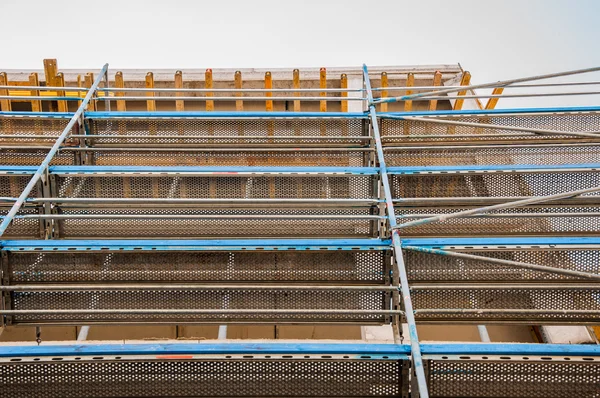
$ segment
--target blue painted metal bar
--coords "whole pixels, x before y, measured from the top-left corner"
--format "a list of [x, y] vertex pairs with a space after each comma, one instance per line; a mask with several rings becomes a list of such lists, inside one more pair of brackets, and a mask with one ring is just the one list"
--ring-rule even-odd
[[30, 193], [41, 178], [43, 174], [47, 172], [47, 169], [54, 156], [59, 150], [62, 144], [69, 134], [79, 119], [83, 114], [85, 108], [95, 92], [102, 79], [107, 72], [108, 64], [105, 64], [101, 71], [75, 113], [61, 134], [56, 140], [54, 144], [26, 186], [17, 200], [7, 214], [0, 225], [0, 236], [2, 236], [25, 201]]
[[182, 111], [178, 112], [168, 111], [160, 111], [146, 112], [138, 111], [118, 112], [85, 112], [86, 118], [93, 119], [135, 118], [237, 118], [264, 118], [268, 119], [277, 118], [316, 118], [320, 119], [329, 118], [360, 119], [365, 119], [369, 116], [365, 113], [335, 112], [328, 112], [324, 113], [316, 112], [272, 112], [260, 111], [256, 112], [246, 111], [209, 111]]
[[259, 355], [272, 354], [321, 354], [340, 355], [344, 354], [366, 356], [398, 356], [397, 358], [406, 359], [406, 355], [410, 353], [409, 345], [387, 344], [334, 344], [290, 343], [180, 343], [171, 344], [159, 343], [157, 344], [98, 344], [64, 345], [42, 345], [0, 346], [0, 357], [63, 356], [108, 355], [180, 355], [223, 354], [255, 354]]
[[513, 246], [517, 245], [530, 246], [541, 245], [539, 246], [552, 245], [600, 245], [600, 237], [593, 236], [571, 237], [554, 237], [550, 236], [534, 237], [506, 237], [490, 238], [486, 237], [482, 238], [478, 237], [460, 238], [407, 238], [402, 241], [403, 246], [443, 247], [454, 246]]
[[0, 173], [13, 174], [34, 174], [37, 169], [37, 167], [33, 166], [0, 166]]
[[97, 173], [108, 172], [112, 173], [131, 172], [151, 172], [155, 173], [168, 172], [177, 172], [186, 173], [190, 172], [209, 173], [228, 173], [232, 174], [246, 172], [291, 173], [342, 173], [362, 175], [378, 175], [380, 170], [376, 167], [271, 167], [249, 166], [220, 166], [216, 167], [194, 166], [93, 166], [50, 166], [48, 170], [52, 173]]
[[399, 234], [395, 227], [397, 226], [392, 195], [388, 178], [383, 148], [380, 135], [376, 109], [373, 103], [373, 95], [367, 66], [363, 64], [363, 77], [369, 104], [369, 112], [376, 148], [380, 171], [380, 177], [384, 192], [389, 223], [392, 230], [392, 240], [399, 279], [401, 292], [410, 339], [411, 351], [411, 358], [414, 370], [417, 380], [419, 396], [424, 398], [428, 398], [429, 394], [427, 384], [427, 379], [424, 370], [416, 325], [406, 270], [405, 267]]
[[[274, 343], [201, 343], [108, 344], [20, 345], [0, 345], [0, 357], [80, 356], [139, 355], [191, 355], [214, 354], [295, 354], [352, 355], [369, 356], [378, 355], [382, 356], [399, 355], [404, 356], [410, 354], [410, 346], [405, 344], [352, 344]], [[520, 356], [533, 355], [600, 357], [600, 345], [502, 343], [504, 344], [422, 343], [421, 347], [423, 355], [513, 355]]]
[[600, 356], [600, 345], [578, 344], [529, 344], [523, 343], [481, 344], [448, 343], [444, 344], [425, 343], [421, 345], [423, 353], [427, 355], [529, 355], [546, 355], [550, 356], [554, 355], [593, 356]]
[[[59, 118], [70, 119], [76, 114], [72, 112], [36, 112], [14, 111], [5, 111], [0, 113], [0, 117], [8, 117], [17, 116], [21, 117], [21, 116], [34, 118], [35, 117], [40, 118], [38, 117], [47, 118]], [[80, 100], [82, 99], [78, 98]]]
[[525, 164], [509, 165], [467, 165], [445, 166], [414, 166], [392, 167], [387, 168], [388, 174], [411, 174], [423, 172], [466, 171], [510, 171], [514, 170], [519, 171], [532, 171], [547, 170], [554, 171], [582, 169], [595, 169], [600, 170], [600, 163], [586, 163], [582, 164], [562, 165], [529, 165]]
[[340, 249], [353, 250], [385, 250], [390, 248], [391, 240], [372, 239], [233, 239], [217, 239], [213, 240], [8, 240], [0, 241], [0, 247], [5, 250], [14, 251], [40, 250], [59, 251], [86, 250], [91, 247], [97, 250], [219, 250], [275, 250], [283, 248], [294, 248], [298, 250], [336, 250]]

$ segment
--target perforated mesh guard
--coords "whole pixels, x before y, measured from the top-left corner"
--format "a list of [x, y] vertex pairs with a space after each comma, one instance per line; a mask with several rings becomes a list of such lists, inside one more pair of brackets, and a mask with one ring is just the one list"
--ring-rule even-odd
[[[595, 132], [600, 130], [600, 112], [570, 114], [568, 113], [554, 114], [491, 115], [487, 116], [475, 115], [443, 116], [425, 116], [435, 120], [488, 124], [507, 127], [504, 129], [495, 129], [467, 126], [453, 126], [436, 123], [429, 123], [418, 121], [396, 120], [381, 118], [380, 123], [380, 130], [382, 138], [389, 142], [416, 141], [439, 141], [443, 140], [460, 141], [475, 140], [479, 141], [492, 140], [564, 140], [572, 137], [565, 135], [548, 135], [528, 133], [511, 130], [510, 127], [516, 127], [575, 132]], [[444, 137], [423, 137], [426, 135], [440, 135]], [[404, 136], [396, 138], [385, 138], [388, 136]], [[483, 137], [483, 135], [496, 135], [493, 137]], [[458, 135], [466, 135], [469, 137], [455, 137]]]
[[460, 360], [426, 360], [429, 372], [429, 391], [431, 397], [532, 397], [544, 398], [551, 397], [597, 397], [600, 393], [600, 361], [589, 358], [573, 362], [559, 358], [547, 358], [516, 361], [506, 357], [496, 361], [488, 360], [479, 361], [466, 359]]
[[[541, 281], [580, 280], [580, 278], [504, 265], [499, 265], [478, 260], [460, 259], [454, 257], [404, 250], [404, 259], [410, 283], [418, 282], [435, 281], [447, 282], [454, 281], [458, 282], [465, 281]], [[465, 251], [469, 254], [540, 265], [561, 269], [566, 269], [597, 274], [600, 274], [600, 249], [546, 249], [540, 250], [528, 249], [502, 250], [488, 251], [480, 249]], [[464, 252], [461, 250], [452, 250], [456, 252]]]
[[[252, 143], [261, 144], [281, 143], [312, 144], [342, 144], [351, 145], [364, 144], [366, 141], [350, 138], [365, 135], [364, 120], [347, 118], [318, 120], [314, 119], [303, 119], [291, 120], [277, 119], [273, 120], [259, 119], [225, 120], [207, 120], [198, 118], [177, 120], [169, 119], [127, 119], [109, 120], [103, 119], [89, 120], [90, 128], [90, 134], [106, 136], [99, 138], [91, 138], [87, 141], [93, 146], [100, 146], [122, 144], [244, 144]], [[310, 136], [333, 137], [349, 137], [342, 139], [331, 138], [327, 139], [313, 139], [301, 138]], [[289, 138], [284, 140], [266, 138], [270, 136], [284, 136]], [[151, 138], [152, 135], [165, 136], [171, 136], [174, 138]], [[143, 136], [144, 134], [150, 138], [125, 138], [129, 136]], [[242, 136], [266, 137], [249, 139], [237, 138]], [[209, 138], [212, 136], [227, 136], [230, 138]], [[202, 138], [190, 138], [190, 136], [206, 136]]]
[[[323, 310], [389, 310], [389, 294], [380, 291], [330, 290], [304, 290], [300, 287], [296, 290], [245, 290], [241, 289], [233, 290], [168, 290], [128, 291], [124, 290], [108, 291], [56, 291], [52, 292], [20, 291], [11, 293], [13, 310], [21, 310], [116, 309], [214, 309], [227, 310], [250, 309], [275, 309], [280, 310], [293, 309], [304, 310], [308, 309]], [[386, 315], [368, 313], [364, 314], [332, 313], [327, 314], [267, 313], [187, 314], [121, 314], [112, 312], [101, 314], [57, 314], [13, 315], [12, 323], [89, 323], [124, 322], [147, 323], [159, 322], [182, 323], [257, 322], [310, 322], [384, 323]]]
[[496, 165], [519, 164], [542, 165], [567, 165], [572, 164], [595, 163], [600, 159], [600, 146], [596, 145], [588, 146], [566, 146], [562, 147], [548, 146], [527, 147], [523, 148], [510, 146], [499, 146], [492, 148], [483, 148], [471, 147], [447, 149], [442, 148], [425, 150], [413, 149], [389, 149], [384, 152], [387, 166], [445, 166], [468, 165]]
[[178, 166], [310, 166], [338, 166], [359, 167], [368, 166], [368, 157], [369, 153], [361, 150], [341, 151], [259, 151], [239, 151], [217, 152], [212, 151], [178, 152], [160, 152], [154, 151], [138, 152], [124, 150], [118, 151], [108, 151], [90, 152], [88, 163], [98, 165], [119, 165]]
[[[448, 197], [508, 197], [531, 196], [544, 196], [600, 186], [600, 171], [586, 171], [554, 172], [550, 171], [538, 172], [520, 172], [474, 172], [467, 174], [436, 174], [432, 175], [422, 174], [393, 175], [389, 176], [394, 198], [425, 198]], [[600, 192], [596, 192], [584, 196], [599, 196]]]
[[[0, 148], [0, 165], [32, 166], [38, 166], [42, 163], [49, 151], [49, 149], [12, 149], [9, 147]], [[50, 165], [72, 165], [76, 164], [75, 155], [72, 151], [62, 151], [54, 155]]]
[[336, 209], [309, 209], [305, 208], [287, 209], [236, 209], [232, 208], [218, 209], [165, 209], [147, 210], [125, 209], [95, 209], [85, 210], [62, 207], [59, 212], [66, 215], [104, 215], [117, 214], [140, 215], [304, 215], [312, 216], [321, 215], [348, 215], [348, 219], [226, 219], [150, 219], [142, 217], [138, 219], [71, 219], [59, 221], [60, 237], [69, 238], [98, 237], [121, 237], [128, 238], [151, 237], [184, 237], [233, 236], [237, 237], [248, 236], [335, 236], [371, 236], [374, 232], [373, 220], [365, 219], [351, 219], [352, 216], [369, 216], [373, 210], [366, 208]]
[[[41, 223], [40, 219], [29, 219], [15, 218], [2, 236], [9, 238], [20, 238], [29, 239], [42, 238]], [[18, 211], [17, 216], [38, 214], [39, 212], [38, 208], [28, 207], [23, 207]], [[6, 216], [11, 208], [9, 207], [0, 207], [0, 216]]]
[[[0, 137], [0, 144], [9, 144], [24, 145], [29, 144], [36, 145], [44, 145], [53, 144], [68, 124], [70, 120], [69, 118], [54, 118], [32, 117], [8, 117], [0, 115], [0, 132], [4, 135], [18, 135], [24, 137]], [[48, 138], [27, 138], [27, 136], [41, 136], [42, 134]]]
[[[546, 213], [574, 214], [570, 216], [537, 216], [527, 217], [523, 216], [511, 217], [461, 217], [449, 219], [442, 222], [431, 223], [402, 229], [403, 234], [419, 236], [425, 235], [436, 236], [458, 235], [469, 236], [476, 234], [501, 236], [502, 235], [567, 235], [596, 234], [600, 229], [600, 215], [585, 215], [585, 213], [600, 213], [600, 206], [573, 206], [547, 205], [545, 206], [531, 206], [524, 208], [509, 208], [487, 213], [491, 215], [513, 214]], [[397, 214], [427, 214], [431, 215], [455, 213], [461, 211], [477, 208], [477, 206], [456, 206], [454, 207], [419, 207], [405, 208], [397, 207]], [[399, 224], [427, 217], [416, 218], [396, 218]]]
[[383, 251], [321, 251], [295, 252], [291, 251], [273, 252], [260, 251], [246, 252], [234, 251], [228, 252], [122, 252], [88, 252], [66, 253], [38, 252], [40, 253], [9, 252], [8, 257], [11, 283], [80, 282], [103, 282], [166, 281], [179, 282], [212, 281], [232, 282], [239, 281], [305, 281], [356, 283], [385, 283], [389, 261]]
[[96, 177], [56, 176], [58, 197], [71, 198], [218, 198], [236, 198], [247, 199], [260, 198], [264, 199], [275, 198], [353, 199], [365, 199], [373, 197], [374, 176], [316, 176], [304, 177], [282, 176], [233, 176], [197, 177], [175, 176], [147, 177]]
[[0, 376], [3, 381], [2, 396], [7, 398], [36, 397], [42, 398], [63, 397], [81, 398], [86, 397], [297, 397], [401, 397], [407, 382], [403, 377], [403, 370], [408, 366], [405, 361], [393, 360], [310, 359], [257, 359], [247, 355], [247, 359], [229, 359], [218, 357], [213, 359], [193, 360], [182, 358], [175, 360], [129, 360], [125, 358], [117, 360], [77, 360], [70, 358], [40, 363], [24, 362], [5, 363], [0, 366]]
[[[581, 287], [543, 287], [527, 289], [519, 289], [502, 286], [487, 288], [457, 286], [431, 289], [419, 288], [414, 284], [411, 292], [413, 304], [417, 311], [416, 318], [417, 322], [464, 322], [473, 322], [477, 321], [486, 322], [518, 322], [532, 324], [573, 322], [582, 324], [600, 322], [600, 284], [597, 288]], [[508, 314], [490, 313], [458, 313], [446, 314], [419, 313], [418, 309], [529, 309], [540, 310], [542, 313], [512, 313]], [[597, 311], [590, 314], [573, 313], [572, 310]], [[565, 313], [544, 313], [544, 310], [565, 310]]]
[[[28, 183], [31, 178], [31, 175], [0, 175], [0, 196], [4, 197], [8, 197], [17, 198], [22, 192]], [[36, 197], [40, 195], [37, 185], [36, 185], [31, 192], [30, 197]]]

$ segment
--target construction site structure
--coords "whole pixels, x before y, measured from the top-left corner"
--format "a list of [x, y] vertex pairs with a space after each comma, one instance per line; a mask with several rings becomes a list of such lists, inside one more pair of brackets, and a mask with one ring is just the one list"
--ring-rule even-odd
[[[599, 94], [588, 89], [600, 82], [557, 82], [547, 79], [598, 71], [594, 68], [473, 85], [470, 74], [458, 65], [284, 69], [128, 70], [59, 70], [56, 60], [46, 59], [43, 70], [2, 70], [0, 64], [0, 326], [0, 397], [599, 397], [600, 389], [600, 107], [523, 108], [495, 109], [499, 99]], [[492, 89], [491, 94], [477, 94], [477, 89]]]

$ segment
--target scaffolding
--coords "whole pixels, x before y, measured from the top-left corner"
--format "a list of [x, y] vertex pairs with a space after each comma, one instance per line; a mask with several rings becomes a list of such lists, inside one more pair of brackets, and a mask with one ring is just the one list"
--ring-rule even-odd
[[[394, 343], [204, 342], [105, 344], [0, 345], [0, 371], [4, 387], [1, 396], [337, 396], [472, 397], [595, 396], [600, 393], [600, 349], [598, 345], [420, 343], [416, 324], [478, 324], [484, 341], [487, 324], [600, 325], [600, 107], [493, 109], [499, 98], [598, 94], [594, 91], [503, 94], [504, 89], [591, 85], [599, 82], [517, 84], [600, 70], [596, 68], [469, 86], [470, 74], [459, 71], [460, 84], [441, 87], [441, 73], [433, 72], [432, 86], [416, 86], [410, 72], [404, 86], [388, 86], [388, 72], [359, 70], [360, 87], [348, 88], [348, 75], [341, 74], [339, 87], [327, 87], [326, 68], [319, 69], [319, 87], [300, 88], [300, 71], [292, 71], [291, 88], [273, 87], [273, 73], [265, 72], [264, 88], [242, 88], [242, 72], [234, 72], [233, 88], [213, 88], [213, 70], [205, 71], [205, 87], [184, 88], [182, 71], [174, 75], [174, 88], [154, 87], [154, 75], [145, 75], [145, 88], [125, 88], [121, 71], [111, 83], [107, 64], [95, 76], [88, 74], [78, 87], [65, 87], [63, 74], [41, 86], [35, 76], [30, 85], [9, 86], [6, 75], [0, 74], [0, 192], [2, 271], [0, 315], [2, 326], [87, 325], [80, 337], [85, 340], [88, 326], [107, 324], [279, 324], [392, 325]], [[31, 111], [12, 111], [12, 101], [31, 103]], [[147, 111], [127, 110], [128, 102], [145, 102]], [[175, 104], [175, 111], [159, 111], [156, 106], [165, 100]], [[265, 111], [244, 110], [244, 102], [264, 104]], [[461, 110], [466, 100], [475, 100], [482, 109]], [[219, 102], [235, 104], [235, 111], [214, 110]], [[452, 101], [452, 110], [437, 110], [438, 101]], [[303, 102], [318, 104], [318, 111], [301, 111]], [[494, 88], [492, 95], [475, 95], [477, 88]], [[206, 110], [184, 110], [188, 103], [200, 103]], [[426, 103], [426, 110], [412, 110], [419, 102]]]

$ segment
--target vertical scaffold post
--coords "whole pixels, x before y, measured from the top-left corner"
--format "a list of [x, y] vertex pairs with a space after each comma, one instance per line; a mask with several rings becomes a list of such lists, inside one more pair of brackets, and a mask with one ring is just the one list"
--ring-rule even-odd
[[366, 89], [368, 102], [369, 115], [372, 127], [379, 167], [380, 178], [384, 192], [389, 223], [392, 230], [392, 246], [396, 263], [396, 268], [400, 281], [400, 290], [410, 337], [412, 367], [417, 380], [418, 392], [413, 392], [413, 396], [418, 396], [424, 398], [429, 398], [428, 390], [424, 368], [411, 299], [409, 285], [402, 252], [400, 235], [395, 228], [396, 224], [396, 220], [392, 196], [388, 178], [386, 165], [379, 131], [378, 122], [367, 66], [363, 64], [363, 72], [364, 84]]
[[47, 171], [48, 166], [56, 154], [76, 123], [80, 122], [84, 111], [93, 96], [96, 92], [100, 83], [107, 72], [108, 64], [105, 64], [100, 73], [90, 88], [81, 104], [63, 131], [57, 139], [52, 147], [20, 195], [4, 218], [0, 226], [0, 237], [3, 235], [33, 189]]

